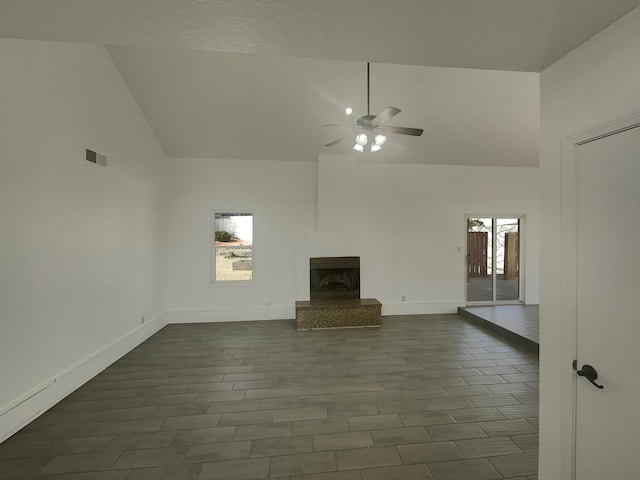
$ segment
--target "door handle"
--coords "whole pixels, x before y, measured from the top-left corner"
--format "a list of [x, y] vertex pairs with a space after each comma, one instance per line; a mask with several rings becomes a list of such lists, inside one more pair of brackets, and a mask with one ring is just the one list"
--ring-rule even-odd
[[576, 371], [577, 375], [584, 377], [592, 384], [596, 387], [600, 389], [604, 389], [604, 386], [597, 383], [595, 381], [598, 377], [596, 369], [590, 365], [586, 364], [581, 367], [581, 370]]

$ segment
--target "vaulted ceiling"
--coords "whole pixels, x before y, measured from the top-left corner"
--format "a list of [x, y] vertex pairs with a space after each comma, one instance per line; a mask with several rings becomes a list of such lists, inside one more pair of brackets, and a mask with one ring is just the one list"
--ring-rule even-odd
[[[390, 124], [425, 128], [422, 138], [392, 136], [382, 153], [365, 155], [369, 161], [479, 165], [537, 166], [539, 105], [537, 73], [639, 5], [640, 0], [145, 0], [1, 0], [0, 5], [0, 37], [104, 44], [169, 157], [181, 157], [313, 160], [319, 153], [350, 152], [350, 141], [325, 149], [324, 144], [344, 134], [338, 127], [321, 127], [326, 123], [355, 123], [355, 117], [366, 113], [366, 62], [371, 61], [371, 114], [390, 104], [403, 110]], [[354, 107], [354, 116], [347, 118], [343, 113], [345, 105]]]

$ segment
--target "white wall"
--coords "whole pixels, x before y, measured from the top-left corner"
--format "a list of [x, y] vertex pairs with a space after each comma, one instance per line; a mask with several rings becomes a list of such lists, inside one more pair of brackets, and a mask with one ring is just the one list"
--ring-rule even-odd
[[[157, 200], [157, 160], [163, 153], [104, 47], [77, 44], [0, 40], [0, 243], [0, 441], [43, 408], [56, 401], [133, 346], [152, 330], [153, 326], [140, 328], [142, 315], [150, 322], [164, 311], [164, 274], [160, 269]], [[108, 156], [108, 168], [83, 161], [84, 145]]]
[[[308, 258], [315, 256], [361, 255], [362, 297], [375, 297], [382, 301], [385, 314], [435, 313], [451, 312], [464, 303], [465, 273], [465, 214], [526, 214], [525, 248], [526, 298], [527, 303], [538, 303], [538, 168], [476, 167], [376, 164], [360, 162], [353, 156], [320, 155], [318, 169], [313, 162], [294, 162], [167, 159], [165, 163], [166, 177], [171, 179], [167, 230], [169, 269], [168, 307], [171, 321], [206, 321], [261, 318], [294, 318], [294, 301], [308, 299]], [[208, 213], [211, 208], [254, 211], [255, 286], [208, 286]]]
[[[285, 318], [292, 318], [296, 287], [296, 247], [308, 233], [313, 230], [315, 223], [315, 164], [311, 162], [294, 162], [194, 159], [167, 159], [163, 163], [167, 194], [166, 205], [167, 222], [165, 235], [168, 246], [168, 282], [167, 301], [170, 312], [169, 321], [208, 321]], [[209, 210], [254, 212], [253, 239], [254, 281], [252, 285], [209, 286]]]
[[571, 135], [640, 111], [640, 9], [636, 9], [619, 21], [544, 71], [541, 76], [541, 172], [542, 194], [541, 215], [543, 219], [541, 227], [541, 318], [540, 475], [540, 479], [549, 480], [567, 478], [567, 464], [571, 459], [571, 453], [562, 445], [562, 433], [570, 419], [571, 411], [562, 399], [570, 364], [561, 361], [563, 351], [572, 350], [573, 340], [562, 327], [569, 320], [562, 317], [561, 255], [559, 247], [561, 243], [561, 141]]
[[383, 304], [383, 314], [452, 312], [465, 303], [466, 259], [466, 227], [465, 214], [525, 215], [524, 282], [526, 303], [538, 304], [538, 260], [539, 256], [538, 233], [539, 186], [537, 168], [479, 167], [423, 165], [361, 164], [358, 170], [358, 209], [362, 224], [363, 256], [371, 260], [371, 275], [362, 279], [363, 295], [377, 297]]

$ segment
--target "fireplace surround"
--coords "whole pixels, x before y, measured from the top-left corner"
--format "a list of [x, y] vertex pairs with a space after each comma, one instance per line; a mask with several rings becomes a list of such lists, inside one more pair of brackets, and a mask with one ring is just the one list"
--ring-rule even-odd
[[360, 299], [360, 257], [315, 257], [309, 259], [309, 269], [310, 301], [296, 301], [296, 326], [298, 330], [309, 329], [380, 326], [381, 314], [381, 304], [378, 300], [370, 298]]

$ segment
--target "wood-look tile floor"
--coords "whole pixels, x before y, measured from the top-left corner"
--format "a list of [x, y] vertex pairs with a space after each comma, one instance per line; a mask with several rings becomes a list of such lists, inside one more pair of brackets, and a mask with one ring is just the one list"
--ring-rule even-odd
[[296, 331], [293, 320], [232, 323], [171, 325], [167, 326], [0, 446], [0, 479], [110, 480], [213, 479], [347, 480], [424, 479], [447, 480], [537, 479], [538, 425], [538, 355], [454, 315], [384, 316], [382, 328]]

